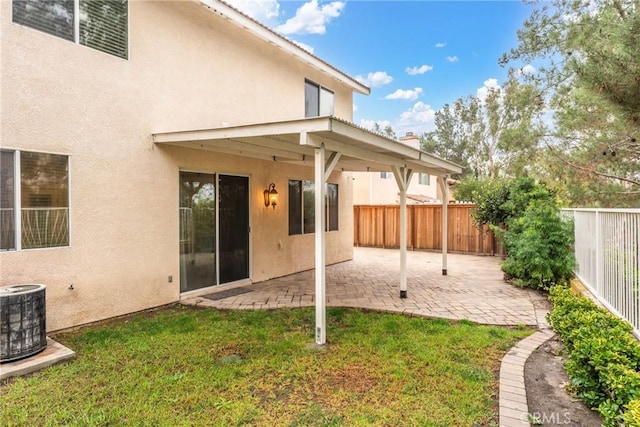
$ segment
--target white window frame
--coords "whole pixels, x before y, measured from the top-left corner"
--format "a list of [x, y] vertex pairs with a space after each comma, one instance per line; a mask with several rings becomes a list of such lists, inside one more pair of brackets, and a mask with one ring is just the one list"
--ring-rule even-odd
[[[300, 226], [300, 233], [290, 233], [290, 226], [288, 223], [288, 228], [289, 236], [308, 235], [316, 233], [314, 232], [305, 232], [304, 221], [304, 182], [314, 184], [314, 181], [297, 179], [289, 179], [287, 187], [289, 190], [289, 182], [299, 182], [300, 184], [301, 195], [300, 200], [301, 205]], [[326, 224], [325, 222], [324, 232], [332, 232], [340, 230], [340, 221], [339, 217], [340, 213], [340, 186], [336, 183], [325, 183], [326, 186], [335, 185], [337, 190], [337, 228], [334, 230], [330, 230], [330, 206], [328, 194], [326, 195], [325, 204]], [[292, 206], [288, 206], [288, 210], [290, 210]]]
[[[305, 79], [305, 118], [312, 117], [333, 116], [335, 112], [335, 93], [331, 90], [309, 79]], [[317, 89], [318, 107], [318, 115], [307, 115], [306, 108], [306, 84], [314, 85]], [[323, 111], [323, 107], [327, 107], [325, 102], [322, 101], [330, 94], [331, 104], [329, 111]]]
[[[23, 150], [6, 148], [1, 151], [13, 152], [14, 160], [14, 235], [15, 248], [11, 249], [1, 249], [0, 253], [7, 252], [13, 252], [37, 250], [47, 250], [71, 247], [72, 236], [71, 203], [71, 156], [68, 154], [40, 151]], [[27, 152], [41, 154], [49, 154], [63, 156], [67, 157], [67, 173], [68, 223], [68, 240], [67, 245], [22, 249], [22, 207], [21, 192], [22, 188], [21, 173], [21, 152]]]

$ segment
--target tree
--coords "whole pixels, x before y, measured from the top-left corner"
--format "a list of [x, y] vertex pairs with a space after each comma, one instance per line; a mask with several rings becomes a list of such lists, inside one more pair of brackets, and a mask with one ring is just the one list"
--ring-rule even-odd
[[528, 82], [537, 86], [541, 97], [555, 113], [553, 125], [548, 127], [544, 141], [549, 153], [548, 174], [560, 185], [566, 188], [568, 197], [574, 202], [597, 205], [637, 205], [640, 201], [640, 146], [638, 142], [640, 127], [640, 22], [640, 0], [591, 1], [587, 0], [555, 0], [552, 4], [534, 10], [518, 33], [519, 45], [501, 58], [501, 64], [517, 61], [526, 63], [541, 62], [538, 72], [528, 76]]
[[380, 123], [376, 122], [375, 122], [373, 126], [372, 131], [391, 139], [397, 140], [397, 136], [396, 136], [395, 132], [390, 124], [386, 124], [384, 128], [381, 128]]
[[531, 158], [535, 155], [540, 132], [539, 121], [542, 110], [535, 87], [519, 81], [516, 75], [512, 74], [502, 87], [496, 86], [489, 86], [484, 97], [470, 96], [458, 99], [453, 105], [445, 105], [435, 116], [436, 131], [423, 134], [422, 145], [424, 150], [465, 166], [465, 175], [471, 174], [477, 177], [518, 176], [527, 175], [530, 167]]
[[465, 178], [455, 185], [455, 199], [461, 201], [473, 202], [477, 207], [472, 216], [477, 226], [489, 225], [493, 227], [503, 228], [510, 219], [522, 216], [529, 205], [535, 202], [547, 203], [557, 205], [557, 195], [555, 191], [529, 177], [514, 179], [507, 179], [503, 178], [485, 179]]

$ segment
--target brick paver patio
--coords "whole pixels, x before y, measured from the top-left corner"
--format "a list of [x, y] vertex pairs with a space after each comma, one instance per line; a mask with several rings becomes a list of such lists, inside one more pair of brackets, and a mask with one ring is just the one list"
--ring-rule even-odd
[[[499, 258], [452, 254], [448, 254], [448, 276], [441, 276], [441, 253], [409, 251], [407, 255], [408, 265], [407, 281], [408, 299], [399, 299], [399, 284], [400, 274], [398, 250], [371, 248], [354, 248], [354, 260], [327, 266], [326, 280], [327, 306], [356, 307], [430, 317], [453, 319], [465, 319], [484, 324], [546, 326], [544, 317], [548, 311], [548, 303], [543, 295], [535, 291], [517, 288], [504, 282]], [[272, 309], [284, 307], [314, 306], [314, 270], [270, 280], [242, 286], [244, 293], [214, 300], [201, 296], [184, 299], [183, 303], [227, 309]], [[230, 288], [224, 286], [212, 292], [228, 292]]]
[[[533, 350], [553, 335], [544, 319], [551, 306], [544, 295], [536, 291], [518, 288], [504, 282], [499, 258], [452, 254], [448, 254], [448, 276], [441, 276], [441, 254], [425, 252], [408, 252], [407, 299], [399, 299], [399, 251], [373, 248], [354, 248], [354, 260], [329, 266], [326, 271], [327, 306], [355, 307], [423, 316], [460, 320], [465, 319], [484, 324], [503, 325], [527, 325], [536, 327], [540, 330], [521, 341], [508, 352], [501, 363], [499, 389], [499, 426], [504, 427], [528, 426], [528, 410], [524, 377], [524, 364]], [[203, 296], [187, 298], [182, 303], [226, 309], [273, 309], [283, 307], [314, 306], [314, 271], [307, 271], [275, 279], [236, 287], [237, 293], [227, 286], [213, 292], [212, 299]]]

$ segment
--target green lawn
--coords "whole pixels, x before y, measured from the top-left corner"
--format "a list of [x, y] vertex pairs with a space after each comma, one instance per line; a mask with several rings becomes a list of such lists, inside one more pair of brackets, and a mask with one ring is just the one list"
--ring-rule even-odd
[[481, 326], [466, 321], [455, 322], [349, 309], [328, 309], [328, 348], [322, 352], [308, 347], [313, 341], [314, 309], [292, 309], [272, 311], [220, 311], [177, 306], [58, 335], [53, 338], [78, 352], [77, 360], [50, 368], [29, 377], [11, 380], [0, 388], [0, 425], [130, 425], [141, 426], [220, 425], [319, 426], [386, 425], [453, 426], [494, 425], [497, 418], [497, 374], [501, 357], [516, 341], [532, 333], [530, 329]]

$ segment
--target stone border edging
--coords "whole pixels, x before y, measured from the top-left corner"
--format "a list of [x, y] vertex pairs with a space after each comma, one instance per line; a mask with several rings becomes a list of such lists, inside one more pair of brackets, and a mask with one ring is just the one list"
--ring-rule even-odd
[[517, 343], [505, 356], [501, 363], [499, 383], [499, 425], [502, 427], [514, 427], [529, 426], [527, 401], [524, 376], [524, 370], [525, 362], [535, 349], [554, 336], [554, 331], [550, 329], [546, 328], [538, 331]]

